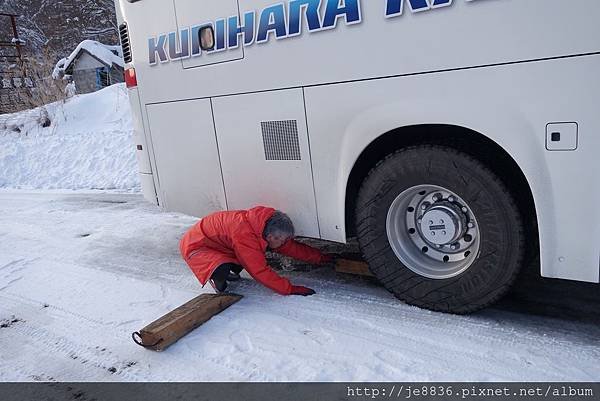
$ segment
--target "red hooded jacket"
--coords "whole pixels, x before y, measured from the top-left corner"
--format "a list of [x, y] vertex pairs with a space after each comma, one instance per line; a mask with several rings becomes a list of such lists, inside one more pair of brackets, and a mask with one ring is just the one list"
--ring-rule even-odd
[[[234, 263], [242, 266], [253, 278], [269, 288], [282, 295], [289, 295], [291, 291], [291, 283], [285, 278], [281, 277], [267, 265], [265, 254], [268, 244], [262, 235], [266, 224], [276, 209], [260, 206], [247, 210], [218, 212], [203, 218], [186, 232], [180, 242], [180, 250], [183, 257], [200, 282], [205, 285], [216, 268], [224, 263]], [[329, 258], [316, 249], [290, 239], [284, 245], [272, 251], [311, 263], [317, 264], [327, 262]]]

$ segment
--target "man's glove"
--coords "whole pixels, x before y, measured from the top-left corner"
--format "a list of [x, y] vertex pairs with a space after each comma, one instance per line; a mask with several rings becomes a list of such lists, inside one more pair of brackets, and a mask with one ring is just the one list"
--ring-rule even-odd
[[307, 296], [315, 294], [315, 292], [313, 289], [302, 286], [296, 286], [292, 285], [291, 291], [290, 295], [296, 295]]

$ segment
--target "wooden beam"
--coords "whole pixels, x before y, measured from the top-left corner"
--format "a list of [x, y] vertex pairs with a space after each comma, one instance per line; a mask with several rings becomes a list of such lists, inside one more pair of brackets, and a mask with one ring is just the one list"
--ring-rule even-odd
[[213, 316], [219, 313], [240, 300], [243, 296], [230, 293], [222, 294], [202, 294], [151, 323], [139, 331], [132, 334], [132, 338], [137, 344], [149, 349], [157, 351], [162, 351], [182, 337], [207, 321]]
[[373, 277], [374, 276], [370, 270], [368, 264], [361, 260], [357, 260], [341, 258], [337, 258], [335, 268], [336, 272]]

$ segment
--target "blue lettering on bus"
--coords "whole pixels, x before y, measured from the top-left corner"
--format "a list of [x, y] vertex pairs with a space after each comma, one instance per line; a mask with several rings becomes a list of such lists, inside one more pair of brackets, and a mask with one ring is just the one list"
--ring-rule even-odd
[[215, 34], [216, 38], [215, 51], [222, 51], [226, 50], [226, 28], [225, 19], [220, 19], [215, 21]]
[[[236, 15], [183, 29], [148, 38], [149, 64], [153, 65], [179, 59], [201, 56], [203, 51], [200, 46], [199, 33], [203, 27], [212, 26], [215, 34], [215, 48], [209, 51], [208, 54], [244, 46], [266, 43], [273, 39], [278, 40], [294, 37], [302, 34], [305, 26], [310, 33], [336, 28], [339, 20], [343, 20], [346, 25], [362, 23], [360, 0], [290, 0], [286, 3], [281, 2], [257, 11], [251, 11], [244, 13], [242, 20]], [[385, 0], [385, 17], [390, 18], [402, 15], [405, 5], [414, 13], [452, 5], [452, 0]], [[476, 0], [464, 0], [470, 2]]]
[[265, 8], [261, 13], [256, 42], [259, 43], [267, 42], [270, 33], [274, 33], [276, 38], [279, 39], [283, 38], [287, 36], [286, 20], [285, 13], [284, 4], [282, 3]]
[[308, 25], [309, 31], [315, 31], [321, 29], [321, 20], [319, 12], [321, 5], [321, 0], [292, 0], [289, 2], [288, 23], [288, 37], [299, 35], [302, 31], [302, 17], [303, 13], [306, 20]]
[[168, 40], [169, 56], [170, 60], [174, 60], [183, 59], [189, 57], [189, 29], [184, 29], [180, 31], [179, 41], [176, 36], [176, 32], [170, 32], [168, 36]]
[[149, 62], [152, 66], [157, 63], [157, 56], [160, 61], [163, 62], [169, 61], [168, 60], [166, 52], [165, 47], [167, 35], [159, 35], [158, 38], [149, 38], [148, 42], [149, 50]]
[[244, 13], [244, 20], [243, 25], [238, 24], [238, 15], [229, 17], [228, 22], [228, 48], [231, 49], [239, 47], [239, 39], [240, 35], [243, 35], [243, 45], [247, 46], [253, 43], [254, 39], [255, 11]]
[[338, 17], [344, 17], [347, 25], [348, 25], [360, 22], [360, 6], [358, 0], [345, 0], [340, 3], [337, 1], [328, 1], [327, 4], [322, 26], [324, 29], [335, 28]]

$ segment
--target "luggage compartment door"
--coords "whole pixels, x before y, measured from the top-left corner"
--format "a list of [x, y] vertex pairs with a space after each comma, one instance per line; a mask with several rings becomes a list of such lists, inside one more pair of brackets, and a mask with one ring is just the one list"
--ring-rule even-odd
[[320, 236], [318, 224], [311, 166], [311, 162], [302, 88], [222, 97], [213, 99], [214, 115], [223, 171], [224, 181], [229, 210], [244, 209], [259, 205], [274, 207], [288, 214], [293, 221], [298, 235], [318, 238]]
[[[227, 49], [227, 30], [228, 18], [236, 16], [240, 22], [238, 0], [173, 0], [177, 22], [178, 34], [182, 36], [182, 30], [186, 30], [191, 44], [190, 57], [182, 59], [184, 69], [197, 67], [238, 60], [244, 57], [243, 46]], [[198, 38], [200, 26], [212, 25], [215, 36], [215, 49], [210, 51], [205, 51], [198, 48]]]
[[176, 211], [199, 217], [227, 208], [225, 198], [210, 102], [208, 99], [148, 105], [147, 110], [156, 165], [155, 171], [157, 175], [159, 186], [158, 195], [161, 206], [170, 211]]

